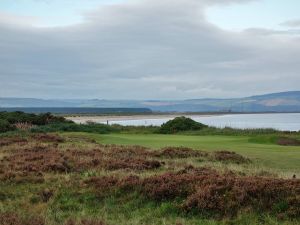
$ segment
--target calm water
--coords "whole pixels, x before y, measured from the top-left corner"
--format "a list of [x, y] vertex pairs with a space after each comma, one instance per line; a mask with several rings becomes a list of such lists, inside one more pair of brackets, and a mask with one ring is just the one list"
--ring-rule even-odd
[[[196, 121], [206, 124], [210, 126], [218, 127], [223, 128], [221, 127], [243, 128], [273, 128], [278, 130], [287, 131], [300, 131], [300, 113], [278, 114], [241, 114], [229, 115], [205, 116], [188, 116]], [[141, 125], [151, 126], [149, 125], [160, 125], [173, 118], [171, 117], [167, 117], [162, 119], [143, 119], [133, 120], [113, 121], [109, 121], [110, 124], [132, 125], [136, 126]]]

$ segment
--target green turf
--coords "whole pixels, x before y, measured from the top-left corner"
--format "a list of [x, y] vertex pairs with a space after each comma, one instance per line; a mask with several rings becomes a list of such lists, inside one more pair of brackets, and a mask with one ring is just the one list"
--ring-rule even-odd
[[[108, 144], [133, 145], [140, 145], [153, 148], [158, 148], [168, 146], [184, 146], [208, 151], [225, 150], [234, 151], [255, 160], [257, 162], [265, 167], [298, 174], [300, 173], [300, 146], [281, 146], [267, 142], [265, 143], [258, 143], [254, 142], [252, 137], [226, 136], [201, 136], [179, 135], [144, 134], [106, 134], [104, 135], [100, 134], [74, 133], [74, 135], [82, 135], [90, 137], [94, 139], [99, 143]], [[69, 136], [71, 133], [67, 133]]]

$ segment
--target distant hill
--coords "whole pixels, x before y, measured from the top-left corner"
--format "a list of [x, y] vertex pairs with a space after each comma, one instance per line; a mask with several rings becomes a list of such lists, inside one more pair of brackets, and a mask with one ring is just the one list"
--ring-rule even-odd
[[29, 98], [0, 98], [0, 108], [19, 107], [48, 107], [81, 108], [136, 108], [149, 109], [158, 112], [300, 112], [300, 91], [293, 91], [289, 92], [283, 92], [242, 98], [222, 99], [202, 99], [180, 100], [167, 101], [161, 100], [147, 100], [143, 101], [139, 100], [111, 100], [89, 99], [72, 99], [58, 100], [52, 99], [48, 100]]
[[3, 106], [0, 110], [1, 111], [5, 111], [10, 112], [21, 111], [27, 113], [32, 113], [37, 114], [51, 112], [49, 113], [60, 114], [92, 114], [90, 115], [97, 114], [148, 114], [153, 112], [150, 109], [146, 108], [97, 108], [93, 107], [89, 108], [85, 107], [10, 107], [4, 108]]

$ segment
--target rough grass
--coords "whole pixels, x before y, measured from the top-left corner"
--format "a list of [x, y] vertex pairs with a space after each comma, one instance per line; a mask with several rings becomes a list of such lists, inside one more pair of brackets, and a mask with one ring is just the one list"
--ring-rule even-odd
[[[127, 145], [139, 145], [155, 149], [170, 146], [181, 146], [208, 151], [215, 151], [222, 150], [233, 151], [248, 158], [258, 162], [260, 166], [271, 169], [279, 173], [285, 172], [288, 174], [295, 174], [300, 178], [300, 169], [299, 165], [300, 157], [300, 151], [299, 146], [282, 146], [272, 143], [267, 140], [258, 142], [256, 137], [255, 142], [252, 137], [242, 136], [203, 136], [169, 135], [157, 135], [149, 134], [145, 135], [117, 134], [102, 135], [90, 134], [85, 134], [81, 133], [81, 135], [92, 138], [101, 143]], [[264, 134], [264, 139], [268, 139]]]
[[0, 224], [38, 224], [42, 225], [73, 224], [95, 225], [104, 224], [110, 225], [117, 224], [126, 225], [137, 224], [181, 224], [185, 225], [198, 224], [283, 224], [292, 225], [299, 223], [299, 179], [286, 179], [271, 168], [263, 166], [259, 160], [239, 154], [234, 145], [226, 151], [222, 148], [208, 149], [199, 147], [195, 148], [179, 147], [184, 145], [184, 142], [176, 147], [151, 148], [142, 146], [105, 144], [104, 137], [95, 138], [89, 135], [53, 134], [36, 134], [19, 137], [22, 141], [10, 141], [17, 137], [1, 137], [1, 141], [6, 142], [0, 148], [0, 178]]

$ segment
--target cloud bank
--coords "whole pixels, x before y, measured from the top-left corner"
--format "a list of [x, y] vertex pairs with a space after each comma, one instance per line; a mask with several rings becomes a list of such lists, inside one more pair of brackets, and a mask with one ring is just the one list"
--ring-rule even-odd
[[253, 29], [239, 33], [222, 30], [205, 19], [205, 8], [218, 4], [229, 4], [244, 3], [248, 0], [141, 0], [101, 6], [97, 9], [84, 15], [86, 19], [84, 23], [66, 27], [54, 28], [41, 28], [19, 22], [10, 18], [8, 22], [0, 16], [0, 96], [36, 97], [47, 98], [96, 98], [119, 99], [176, 99], [214, 97], [237, 97], [264, 93], [300, 89], [300, 39], [298, 35], [264, 32]]

